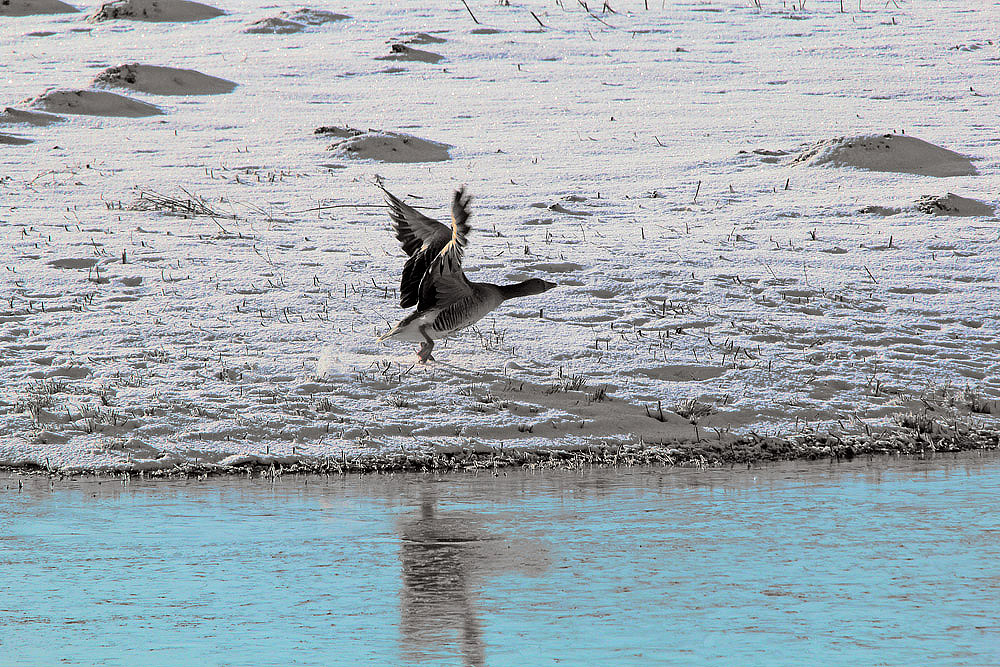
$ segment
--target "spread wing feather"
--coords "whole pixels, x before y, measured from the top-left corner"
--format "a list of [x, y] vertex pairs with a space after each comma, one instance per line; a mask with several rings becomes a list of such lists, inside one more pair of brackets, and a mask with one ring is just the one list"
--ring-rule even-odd
[[472, 294], [472, 287], [461, 268], [461, 261], [454, 252], [447, 252], [447, 248], [435, 259], [420, 283], [419, 300], [417, 304], [417, 312], [423, 312], [437, 308], [444, 308]]
[[418, 300], [420, 283], [432, 260], [450, 240], [451, 234], [447, 226], [418, 212], [385, 189], [379, 182], [389, 208], [392, 227], [398, 240], [409, 257], [404, 265], [400, 285], [400, 305], [405, 308], [415, 305]]
[[462, 269], [462, 262], [468, 235], [471, 229], [468, 223], [470, 199], [462, 187], [454, 193], [452, 208], [452, 225], [450, 239], [433, 259], [422, 279], [419, 288], [418, 311], [424, 311], [434, 308], [444, 308], [472, 294], [472, 288]]
[[[400, 285], [400, 305], [405, 308], [417, 304], [420, 311], [426, 310], [422, 304], [436, 302], [443, 297], [434, 295], [453, 292], [457, 286], [450, 284], [454, 264], [462, 278], [461, 282], [468, 283], [461, 271], [461, 261], [470, 228], [468, 223], [470, 199], [462, 187], [455, 192], [452, 205], [452, 224], [450, 228], [438, 221], [423, 215], [386, 190], [380, 181], [375, 181], [384, 193], [395, 234], [409, 258], [404, 265]], [[451, 258], [447, 267], [442, 266], [435, 272], [436, 278], [430, 279], [436, 260], [446, 254]], [[434, 286], [435, 280], [443, 280], [442, 285]]]

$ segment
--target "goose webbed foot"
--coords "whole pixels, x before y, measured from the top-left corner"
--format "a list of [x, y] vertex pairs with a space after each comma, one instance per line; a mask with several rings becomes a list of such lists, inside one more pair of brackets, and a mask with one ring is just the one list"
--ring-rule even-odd
[[435, 361], [431, 353], [433, 347], [433, 343], [422, 343], [417, 352], [419, 363], [426, 363], [429, 361]]
[[420, 363], [425, 363], [428, 361], [433, 361], [433, 357], [431, 356], [431, 352], [434, 346], [434, 341], [428, 333], [427, 330], [427, 325], [423, 325], [419, 329], [420, 334], [424, 337], [425, 341], [421, 345], [417, 353], [418, 359]]

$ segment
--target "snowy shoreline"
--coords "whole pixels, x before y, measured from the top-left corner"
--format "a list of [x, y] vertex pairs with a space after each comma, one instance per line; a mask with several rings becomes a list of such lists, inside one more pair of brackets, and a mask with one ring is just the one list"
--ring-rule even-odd
[[922, 458], [947, 453], [1000, 450], [1000, 429], [964, 424], [935, 422], [938, 432], [930, 433], [921, 428], [900, 427], [871, 434], [832, 435], [804, 434], [788, 437], [748, 435], [726, 443], [708, 441], [649, 444], [626, 443], [566, 449], [557, 447], [504, 449], [470, 448], [459, 451], [408, 453], [377, 452], [334, 458], [293, 460], [286, 457], [261, 457], [229, 465], [189, 462], [165, 468], [129, 466], [50, 469], [36, 463], [21, 465], [0, 465], [0, 471], [18, 474], [43, 474], [64, 477], [137, 475], [144, 478], [203, 478], [223, 476], [271, 477], [279, 475], [386, 474], [409, 472], [494, 472], [512, 468], [539, 470], [591, 467], [625, 468], [639, 466], [714, 468], [743, 465], [747, 468], [785, 461], [850, 461], [859, 457], [905, 456]]

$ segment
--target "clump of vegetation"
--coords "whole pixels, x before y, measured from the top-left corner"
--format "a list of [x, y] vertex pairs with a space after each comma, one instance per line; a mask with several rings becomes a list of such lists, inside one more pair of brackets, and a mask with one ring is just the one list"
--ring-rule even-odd
[[184, 197], [167, 195], [151, 190], [138, 188], [138, 198], [129, 208], [133, 210], [145, 211], [152, 210], [162, 211], [187, 216], [205, 216], [213, 218], [235, 218], [234, 215], [222, 213], [214, 208], [203, 198], [192, 194], [181, 187]]
[[14, 411], [20, 413], [28, 413], [36, 424], [40, 422], [43, 409], [52, 406], [52, 399], [50, 394], [38, 393], [29, 393], [29, 395], [15, 401]]
[[385, 399], [387, 404], [395, 408], [407, 408], [412, 407], [412, 403], [404, 397], [398, 394], [390, 394]]
[[934, 419], [929, 415], [929, 411], [926, 409], [918, 413], [911, 412], [895, 415], [894, 419], [901, 427], [912, 430], [919, 434], [933, 434], [938, 432], [939, 428]]
[[415, 364], [405, 367], [388, 360], [378, 360], [373, 362], [365, 369], [359, 369], [355, 371], [358, 383], [373, 382], [388, 386], [397, 386], [414, 368]]
[[607, 395], [607, 385], [600, 385], [591, 393], [590, 398], [590, 402], [602, 402], [610, 399]]
[[314, 407], [316, 412], [331, 412], [334, 410], [334, 406], [329, 397], [323, 396], [316, 400]]
[[561, 392], [578, 391], [585, 390], [587, 378], [581, 374], [576, 374], [572, 376], [561, 378], [558, 382], [554, 384], [545, 391], [546, 394], [553, 394]]
[[67, 382], [55, 378], [41, 379], [28, 387], [28, 391], [32, 394], [50, 395], [67, 391], [69, 387]]
[[103, 431], [106, 426], [117, 427], [126, 426], [130, 418], [121, 410], [114, 408], [103, 409], [97, 408], [90, 410], [82, 411], [80, 415], [74, 420], [80, 422], [79, 428], [86, 433], [91, 434]]
[[959, 398], [963, 406], [967, 408], [970, 412], [989, 415], [1000, 415], [1000, 401], [988, 398], [979, 391], [967, 385], [962, 392]]
[[486, 331], [474, 326], [469, 329], [478, 336], [479, 342], [484, 350], [494, 352], [492, 351], [513, 354], [513, 348], [505, 346], [505, 341], [507, 334], [507, 330], [497, 330], [494, 323], [493, 330]]
[[477, 412], [488, 413], [507, 409], [509, 406], [509, 401], [498, 397], [491, 392], [487, 391], [485, 395], [472, 405], [472, 409]]
[[672, 409], [677, 414], [695, 424], [703, 418], [717, 413], [717, 409], [713, 406], [699, 401], [693, 398], [676, 404]]

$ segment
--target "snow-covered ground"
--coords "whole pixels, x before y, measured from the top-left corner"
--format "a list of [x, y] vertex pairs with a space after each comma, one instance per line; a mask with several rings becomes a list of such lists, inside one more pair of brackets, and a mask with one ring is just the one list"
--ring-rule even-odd
[[[4, 112], [0, 121], [0, 464], [62, 468], [167, 468], [184, 463], [293, 462], [442, 448], [588, 447], [599, 443], [726, 440], [740, 434], [863, 433], [895, 425], [905, 414], [943, 416], [955, 408], [992, 428], [1000, 389], [998, 354], [1000, 142], [996, 121], [1000, 64], [995, 9], [966, 2], [838, 1], [791, 3], [728, 0], [593, 2], [468, 2], [474, 19], [461, 2], [351, 3], [309, 11], [246, 0], [205, 5], [166, 0], [133, 0], [61, 14], [55, 1], [11, 0], [0, 7], [0, 55]], [[473, 279], [504, 283], [537, 276], [560, 284], [543, 295], [517, 300], [435, 350], [437, 362], [416, 366], [415, 345], [374, 341], [403, 315], [396, 292], [403, 258], [373, 179], [377, 173], [392, 192], [446, 220], [450, 193], [463, 183], [475, 197], [466, 269]]]

